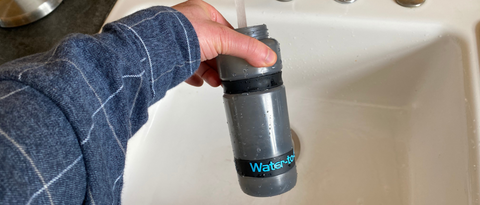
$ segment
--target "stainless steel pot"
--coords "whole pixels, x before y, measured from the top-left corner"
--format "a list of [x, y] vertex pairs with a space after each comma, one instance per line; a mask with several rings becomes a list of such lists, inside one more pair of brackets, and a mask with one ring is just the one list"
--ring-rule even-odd
[[15, 27], [25, 25], [36, 21], [44, 17], [53, 11], [63, 0], [0, 0], [0, 27]]

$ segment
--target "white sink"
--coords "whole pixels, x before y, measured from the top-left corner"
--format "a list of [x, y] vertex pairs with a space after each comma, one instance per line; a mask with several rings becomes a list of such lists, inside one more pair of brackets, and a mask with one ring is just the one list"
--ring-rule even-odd
[[[462, 205], [479, 203], [479, 137], [480, 127], [478, 122], [479, 82], [480, 2], [471, 0], [427, 0], [423, 6], [413, 9], [401, 7], [392, 0], [361, 0], [349, 5], [340, 4], [332, 0], [296, 0], [286, 3], [270, 0], [246, 0], [248, 25], [267, 24], [270, 36], [280, 41], [284, 64], [283, 75], [287, 93], [291, 127], [300, 137], [301, 155], [297, 162], [298, 182], [294, 189], [280, 196], [265, 198], [257, 198], [244, 195], [238, 184], [222, 98], [223, 89], [206, 87], [196, 88], [183, 84], [169, 91], [166, 97], [150, 108], [150, 120], [129, 142], [122, 200], [126, 204], [309, 204], [336, 205]], [[112, 21], [138, 10], [154, 5], [173, 5], [181, 1], [119, 0], [107, 21]], [[222, 12], [232, 25], [236, 25], [234, 1], [211, 0], [210, 3]]]

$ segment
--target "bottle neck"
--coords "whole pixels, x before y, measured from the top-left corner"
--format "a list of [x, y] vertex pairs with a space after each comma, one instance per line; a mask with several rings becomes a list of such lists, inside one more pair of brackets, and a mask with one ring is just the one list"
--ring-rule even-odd
[[265, 39], [269, 37], [267, 26], [264, 24], [260, 25], [259, 25], [241, 28], [235, 29], [238, 32], [254, 38], [259, 39], [257, 40]]

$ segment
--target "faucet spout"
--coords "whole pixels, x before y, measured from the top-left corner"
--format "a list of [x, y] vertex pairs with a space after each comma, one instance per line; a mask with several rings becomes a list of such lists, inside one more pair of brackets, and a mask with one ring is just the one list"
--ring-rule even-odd
[[334, 0], [339, 3], [346, 4], [354, 3], [356, 0]]

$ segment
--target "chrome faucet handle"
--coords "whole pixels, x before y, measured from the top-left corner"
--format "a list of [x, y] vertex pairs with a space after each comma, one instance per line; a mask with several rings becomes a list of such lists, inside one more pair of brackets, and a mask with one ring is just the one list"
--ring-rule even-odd
[[407, 7], [418, 7], [422, 5], [425, 1], [426, 0], [396, 0], [397, 3], [402, 6]]
[[354, 3], [356, 0], [334, 0], [339, 3], [346, 4]]

